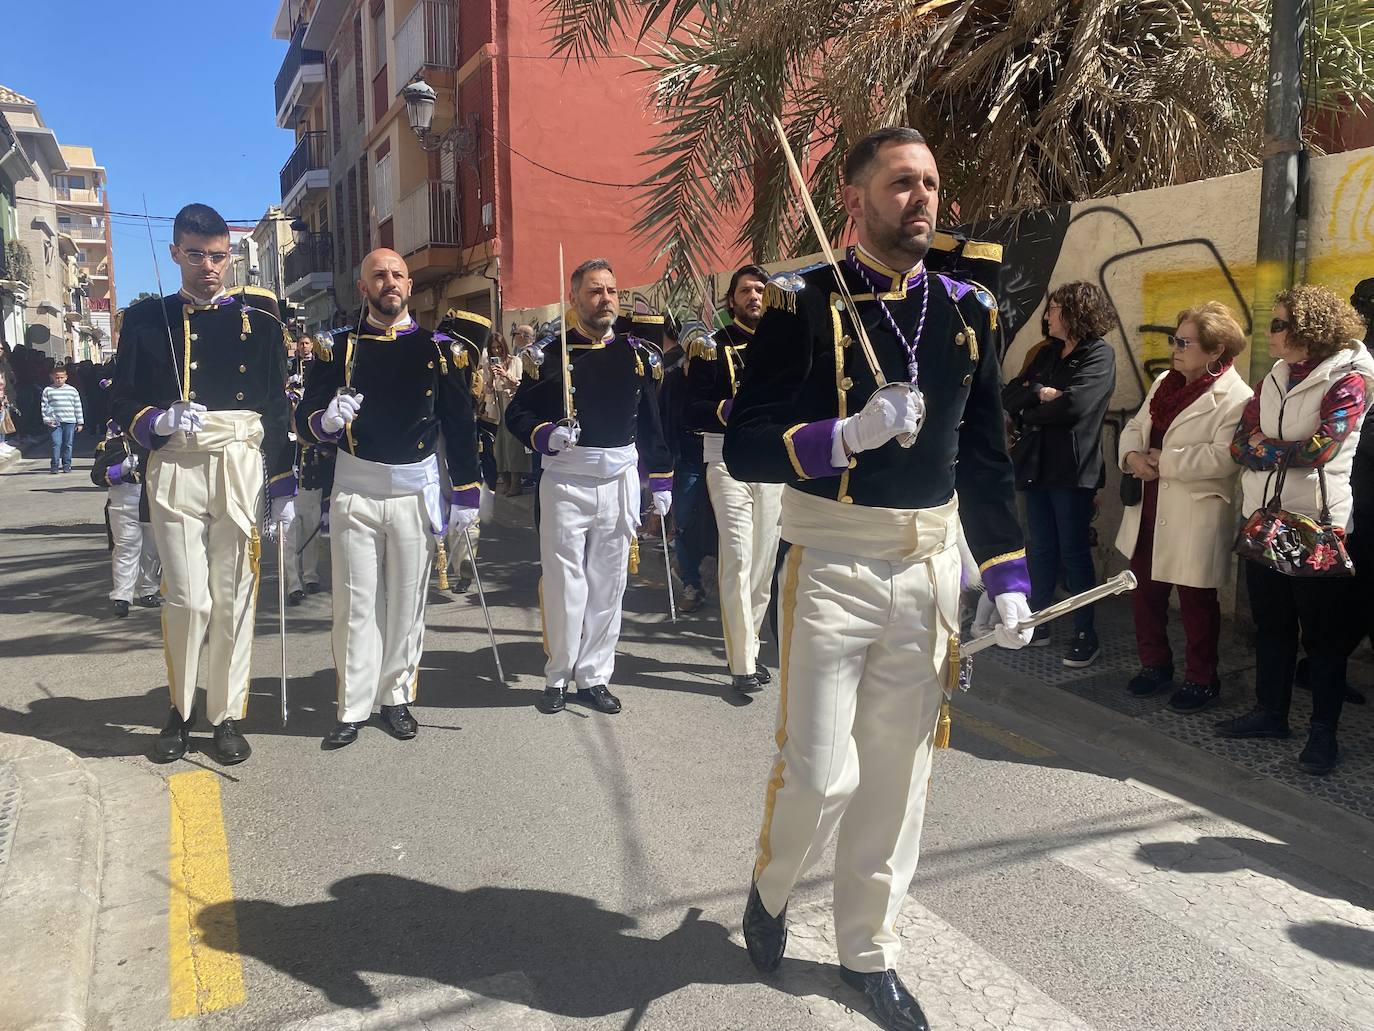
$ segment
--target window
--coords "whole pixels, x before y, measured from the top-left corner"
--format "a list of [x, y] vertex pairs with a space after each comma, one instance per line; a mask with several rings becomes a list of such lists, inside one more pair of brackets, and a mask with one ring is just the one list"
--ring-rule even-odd
[[371, 24], [373, 47], [373, 71], [374, 75], [387, 65], [387, 42], [385, 18], [385, 7], [382, 3], [372, 12]]
[[329, 74], [330, 92], [330, 106], [332, 130], [332, 152], [337, 154], [340, 149], [342, 132], [341, 123], [340, 92], [340, 74], [338, 57], [331, 57]]
[[392, 217], [393, 200], [392, 157], [388, 150], [377, 157], [375, 177], [375, 199], [377, 219], [380, 223]]

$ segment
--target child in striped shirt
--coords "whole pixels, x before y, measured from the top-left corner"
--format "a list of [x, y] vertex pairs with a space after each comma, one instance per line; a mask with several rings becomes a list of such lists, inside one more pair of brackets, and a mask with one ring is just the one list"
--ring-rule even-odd
[[67, 371], [63, 366], [56, 366], [51, 373], [51, 385], [43, 390], [41, 402], [42, 417], [51, 434], [52, 447], [50, 472], [71, 472], [74, 436], [83, 428], [84, 416], [80, 394], [75, 387], [67, 384]]

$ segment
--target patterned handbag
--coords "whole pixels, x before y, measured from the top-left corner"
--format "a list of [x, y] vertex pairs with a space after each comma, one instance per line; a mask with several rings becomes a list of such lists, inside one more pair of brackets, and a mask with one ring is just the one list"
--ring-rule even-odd
[[1288, 466], [1285, 460], [1280, 466], [1274, 484], [1274, 491], [1264, 504], [1251, 515], [1239, 532], [1234, 547], [1236, 554], [1285, 575], [1299, 577], [1349, 577], [1354, 575], [1354, 567], [1346, 549], [1344, 528], [1331, 526], [1324, 471], [1318, 466], [1318, 477], [1321, 505], [1318, 520], [1282, 509], [1279, 505]]

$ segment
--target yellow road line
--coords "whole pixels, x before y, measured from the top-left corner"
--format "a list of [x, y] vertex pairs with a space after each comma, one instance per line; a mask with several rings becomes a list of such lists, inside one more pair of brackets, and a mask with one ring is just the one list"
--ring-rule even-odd
[[170, 957], [170, 1016], [175, 1019], [209, 1013], [244, 1003], [245, 994], [236, 923], [226, 835], [222, 815], [218, 777], [208, 770], [173, 775], [170, 779], [170, 885], [169, 927]]
[[1001, 745], [1016, 754], [1025, 758], [1040, 759], [1053, 757], [1057, 754], [1046, 747], [1012, 732], [996, 726], [966, 713], [956, 710], [953, 722], [953, 734], [965, 729], [978, 736]]

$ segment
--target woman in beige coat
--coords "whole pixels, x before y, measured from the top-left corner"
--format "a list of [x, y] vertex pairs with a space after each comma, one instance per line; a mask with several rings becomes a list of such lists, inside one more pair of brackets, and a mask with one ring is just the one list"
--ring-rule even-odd
[[1251, 391], [1232, 363], [1246, 345], [1245, 335], [1231, 310], [1215, 301], [1180, 312], [1176, 333], [1169, 337], [1173, 368], [1154, 382], [1141, 408], [1123, 430], [1120, 442], [1120, 468], [1143, 482], [1141, 503], [1125, 507], [1115, 547], [1128, 557], [1139, 586], [1131, 595], [1141, 670], [1128, 684], [1129, 693], [1144, 697], [1170, 687], [1175, 673], [1167, 629], [1170, 593], [1177, 586], [1186, 641], [1186, 678], [1170, 699], [1170, 708], [1185, 713], [1201, 711], [1216, 700], [1221, 689], [1216, 667], [1221, 618], [1217, 588], [1232, 577], [1232, 545], [1236, 529], [1233, 502], [1238, 472], [1230, 453], [1231, 439]]

